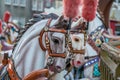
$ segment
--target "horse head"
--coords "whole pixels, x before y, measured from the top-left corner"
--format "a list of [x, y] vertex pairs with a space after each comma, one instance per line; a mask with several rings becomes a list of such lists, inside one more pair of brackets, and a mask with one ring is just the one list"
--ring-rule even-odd
[[[54, 25], [48, 27], [49, 29], [48, 35], [47, 33], [48, 39], [45, 41], [50, 40], [47, 42], [49, 42], [49, 46], [51, 47], [47, 48], [48, 52], [47, 50], [48, 55], [47, 53], [47, 58], [45, 58], [49, 60], [46, 60], [46, 65], [48, 63], [49, 64], [50, 60], [49, 62], [50, 59], [54, 60], [51, 66], [50, 64], [49, 67], [50, 70], [56, 72], [60, 72], [60, 71], [65, 69], [66, 65], [65, 62], [66, 54], [67, 56], [66, 49], [66, 37], [65, 39], [66, 35], [65, 37], [66, 33], [65, 35], [65, 30], [67, 26], [67, 22], [64, 18], [63, 16], [60, 17], [59, 18], [55, 23]], [[46, 44], [46, 48], [47, 46], [48, 44]]]
[[86, 42], [87, 36], [85, 31], [86, 25], [85, 21], [84, 21], [81, 17], [78, 21], [73, 23], [72, 25], [72, 29], [71, 30], [76, 32], [73, 32], [70, 34], [71, 44], [69, 44], [70, 50], [71, 48], [70, 55], [71, 53], [73, 60], [72, 58], [71, 64], [76, 67], [78, 67], [82, 66], [85, 62], [85, 56], [87, 55], [86, 52]]
[[4, 23], [3, 26], [3, 33], [6, 38], [7, 42], [11, 44], [13, 44], [15, 41], [18, 35], [18, 32], [20, 28], [14, 23], [12, 22], [7, 22], [9, 23]]

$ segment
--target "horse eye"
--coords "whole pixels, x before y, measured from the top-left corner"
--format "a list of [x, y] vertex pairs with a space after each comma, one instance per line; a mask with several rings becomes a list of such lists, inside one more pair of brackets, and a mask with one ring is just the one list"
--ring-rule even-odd
[[59, 44], [59, 40], [57, 39], [53, 39], [53, 41], [55, 44]]
[[77, 42], [81, 41], [77, 38], [75, 38], [73, 39]]

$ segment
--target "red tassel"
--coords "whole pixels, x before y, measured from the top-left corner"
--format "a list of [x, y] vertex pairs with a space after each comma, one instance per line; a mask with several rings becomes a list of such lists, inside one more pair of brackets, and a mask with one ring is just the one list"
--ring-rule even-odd
[[2, 21], [0, 19], [0, 35], [2, 32]]
[[79, 7], [81, 3], [81, 0], [63, 0], [64, 11], [63, 12], [65, 17], [74, 18], [78, 16], [79, 12]]
[[10, 18], [11, 15], [9, 11], [6, 11], [4, 14], [3, 22], [4, 20], [4, 22], [8, 22]]
[[83, 4], [82, 9], [82, 17], [87, 21], [91, 21], [95, 18], [96, 14], [97, 7], [98, 3], [98, 0], [83, 0], [82, 3]]

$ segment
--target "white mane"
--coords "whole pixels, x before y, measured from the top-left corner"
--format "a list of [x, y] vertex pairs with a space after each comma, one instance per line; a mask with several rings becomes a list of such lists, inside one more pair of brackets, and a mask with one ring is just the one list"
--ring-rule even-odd
[[[43, 20], [45, 21], [41, 21], [35, 24], [28, 29], [23, 35], [17, 45], [13, 53], [12, 58], [13, 58], [16, 70], [17, 71], [19, 76], [22, 78], [29, 73], [34, 70], [40, 69], [44, 68], [45, 54], [45, 53], [41, 48], [39, 45], [39, 40], [40, 32], [43, 28], [45, 25], [47, 21], [48, 20]], [[50, 22], [53, 23], [50, 25], [54, 24], [55, 21]], [[44, 44], [44, 39], [43, 42]], [[35, 66], [32, 66], [33, 65]]]

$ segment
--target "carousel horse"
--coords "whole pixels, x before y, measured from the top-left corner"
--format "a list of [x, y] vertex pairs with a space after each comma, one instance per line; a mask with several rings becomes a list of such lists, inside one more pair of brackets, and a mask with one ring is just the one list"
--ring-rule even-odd
[[[58, 18], [60, 19], [54, 20], [43, 20], [33, 25], [29, 28], [26, 31], [22, 36], [19, 41], [18, 41], [16, 46], [14, 50], [13, 51], [12, 57], [8, 60], [12, 59], [11, 61], [7, 61], [14, 64], [14, 69], [16, 74], [14, 75], [15, 77], [10, 76], [9, 71], [8, 73], [10, 77], [11, 78], [15, 79], [17, 75], [20, 78], [22, 78], [26, 76], [28, 74], [33, 71], [38, 71], [47, 67], [50, 71], [52, 74], [52, 72], [57, 73], [54, 78], [54, 80], [58, 80], [61, 79], [60, 76], [62, 74], [58, 74], [63, 70], [64, 70], [66, 65], [65, 62], [66, 51], [65, 40], [64, 28], [66, 27], [66, 21], [64, 21], [63, 17]], [[42, 70], [45, 71], [47, 70]], [[46, 56], [47, 54], [47, 58]], [[60, 30], [61, 29], [63, 30]]]
[[4, 55], [4, 53], [9, 53], [9, 56], [11, 56], [14, 43], [14, 40], [15, 42], [17, 35], [18, 37], [18, 33], [19, 27], [15, 24], [11, 22], [8, 22], [7, 24], [4, 22], [2, 22], [2, 26], [1, 27], [2, 31], [0, 35], [1, 51], [0, 52], [1, 55]]
[[[90, 22], [89, 21], [88, 30], [87, 34], [88, 33], [87, 37], [84, 36], [85, 33], [81, 32], [80, 34], [80, 32], [76, 33], [72, 33], [70, 37], [71, 39], [70, 48], [71, 46], [70, 50], [71, 48], [71, 53], [73, 53], [71, 58], [72, 58], [71, 63], [72, 66], [74, 66], [73, 74], [76, 74], [75, 79], [79, 79], [80, 77], [81, 76], [87, 78], [91, 80], [99, 80], [99, 77], [98, 79], [94, 78], [94, 75], [99, 76], [100, 76], [100, 75], [99, 71], [98, 71], [96, 66], [98, 66], [99, 58], [99, 48], [97, 47], [101, 47], [100, 46], [103, 42], [107, 42], [106, 38], [109, 39], [113, 39], [115, 40], [120, 39], [120, 37], [118, 36], [114, 36], [107, 33], [105, 26], [101, 20], [99, 16], [96, 16], [94, 20]], [[84, 21], [79, 19], [76, 25], [73, 25], [73, 29], [76, 30], [83, 30], [88, 27], [84, 27], [83, 23], [84, 24], [85, 24]], [[86, 43], [86, 38], [88, 38], [87, 42]], [[92, 71], [95, 70], [96, 70], [96, 72]], [[87, 66], [87, 67], [85, 66], [86, 64]], [[93, 65], [94, 63], [95, 65]]]
[[3, 35], [6, 39], [6, 41], [10, 44], [14, 44], [15, 41], [19, 33], [18, 33], [20, 29], [16, 24], [12, 22], [7, 22], [9, 23], [4, 23], [3, 26]]
[[70, 39], [68, 40], [71, 40], [71, 43], [68, 44], [69, 48], [70, 56], [69, 56], [71, 59], [70, 64], [71, 62], [71, 66], [74, 68], [72, 68], [72, 72], [74, 75], [74, 79], [77, 80], [79, 79], [82, 80], [82, 78], [87, 80], [88, 77], [88, 80], [90, 79], [93, 80], [93, 76], [92, 72], [93, 74], [94, 64], [97, 63], [99, 61], [99, 57], [97, 53], [97, 50], [96, 52], [92, 46], [91, 48], [91, 46], [87, 41], [87, 34], [85, 30], [86, 26], [84, 25], [86, 25], [84, 21], [81, 19], [80, 19], [75, 23], [73, 23], [72, 28], [73, 31], [77, 31], [76, 32], [72, 32], [70, 35]]

